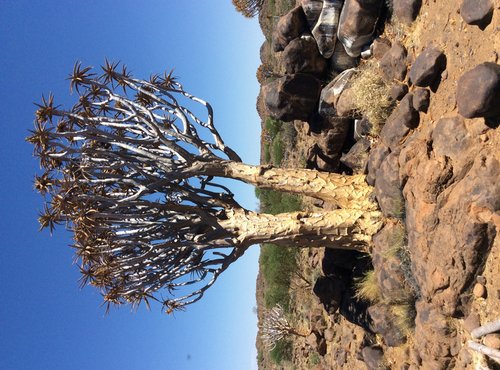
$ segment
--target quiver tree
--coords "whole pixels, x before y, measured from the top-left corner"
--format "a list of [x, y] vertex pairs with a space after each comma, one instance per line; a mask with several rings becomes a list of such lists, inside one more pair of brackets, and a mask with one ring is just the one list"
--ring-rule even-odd
[[248, 18], [251, 18], [258, 14], [260, 11], [264, 2], [264, 0], [232, 0], [232, 2], [238, 12], [239, 12], [244, 16]]
[[[78, 100], [70, 110], [55, 104], [53, 95], [43, 99], [36, 112], [35, 128], [27, 140], [34, 145], [34, 152], [45, 172], [35, 177], [35, 187], [47, 200], [39, 219], [41, 226], [52, 231], [57, 224], [63, 223], [73, 232], [75, 250], [82, 274], [82, 284], [90, 284], [100, 288], [107, 304], [130, 303], [134, 305], [151, 300], [160, 301], [168, 311], [181, 308], [200, 299], [221, 273], [251, 245], [266, 242], [282, 245], [312, 246], [327, 245], [342, 248], [363, 248], [380, 226], [380, 215], [371, 197], [372, 188], [365, 183], [363, 176], [343, 176], [307, 170], [283, 169], [243, 164], [236, 153], [224, 143], [214, 125], [212, 108], [208, 103], [186, 92], [172, 74], [154, 75], [147, 80], [135, 79], [125, 67], [106, 61], [101, 75], [94, 74], [91, 68], [76, 64], [70, 78], [70, 89], [76, 93]], [[314, 213], [299, 212], [274, 215], [256, 213], [241, 207], [220, 178], [233, 178], [264, 188], [300, 193], [335, 202], [339, 209], [330, 212]]]
[[262, 323], [259, 327], [261, 333], [260, 337], [261, 337], [266, 348], [270, 351], [274, 349], [279, 341], [284, 338], [291, 335], [305, 337], [308, 335], [301, 332], [293, 327], [287, 318], [283, 309], [278, 303], [272, 308], [266, 311]]

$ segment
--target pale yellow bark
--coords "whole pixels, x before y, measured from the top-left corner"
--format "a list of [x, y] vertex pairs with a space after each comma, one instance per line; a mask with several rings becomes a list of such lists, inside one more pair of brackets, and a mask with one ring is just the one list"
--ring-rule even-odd
[[346, 249], [364, 250], [374, 234], [379, 230], [382, 224], [382, 214], [378, 211], [367, 211], [356, 209], [340, 209], [332, 211], [318, 212], [294, 212], [275, 215], [258, 213], [242, 209], [233, 209], [226, 212], [228, 219], [220, 222], [221, 226], [233, 236], [235, 244], [245, 247], [255, 244], [266, 243], [271, 243], [279, 245], [310, 247], [325, 246]]
[[260, 166], [252, 166], [237, 162], [225, 162], [224, 171], [226, 177], [237, 179], [256, 186], [262, 188], [288, 192], [309, 196], [331, 202], [344, 209], [377, 210], [378, 207], [373, 198], [373, 187], [367, 184], [364, 175], [354, 175], [350, 176], [304, 169], [291, 169]]

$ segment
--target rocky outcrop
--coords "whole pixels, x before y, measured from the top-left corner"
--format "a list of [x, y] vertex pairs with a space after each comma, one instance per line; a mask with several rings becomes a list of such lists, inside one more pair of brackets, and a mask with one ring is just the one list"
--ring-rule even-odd
[[338, 38], [344, 46], [348, 54], [353, 57], [358, 57], [361, 53], [362, 47], [369, 43], [374, 35], [375, 29], [384, 0], [346, 0], [340, 16], [338, 31]]
[[458, 112], [463, 116], [467, 118], [481, 117], [490, 118], [500, 117], [500, 65], [486, 62], [479, 65], [466, 73], [459, 79], [457, 87], [457, 98]]
[[390, 153], [383, 161], [377, 171], [377, 176], [375, 180], [375, 192], [378, 203], [383, 214], [389, 217], [401, 217], [404, 209], [404, 200], [402, 196], [401, 187], [399, 176], [399, 172], [398, 153]]
[[273, 34], [273, 48], [275, 52], [282, 51], [287, 46], [289, 42], [298, 37], [307, 29], [307, 23], [305, 14], [302, 7], [298, 6], [282, 17], [280, 19]]
[[362, 138], [355, 143], [351, 148], [348, 153], [342, 155], [340, 160], [344, 165], [348, 167], [352, 170], [354, 174], [362, 174], [366, 172], [368, 157], [370, 149], [370, 140]]
[[320, 53], [326, 58], [330, 58], [333, 54], [337, 38], [337, 33], [341, 9], [343, 4], [343, 0], [323, 0], [322, 9], [318, 20], [312, 31], [312, 35], [316, 40]]
[[327, 61], [320, 55], [315, 41], [310, 37], [302, 37], [293, 40], [287, 45], [282, 54], [282, 64], [286, 74], [305, 73], [309, 73], [321, 78], [326, 71]]
[[398, 346], [402, 344], [406, 341], [406, 336], [397, 328], [394, 314], [392, 313], [391, 306], [381, 303], [369, 307], [368, 311], [370, 316], [372, 320], [373, 331], [378, 334], [382, 336], [386, 345], [392, 347]]
[[368, 370], [383, 370], [388, 368], [385, 365], [383, 349], [379, 346], [370, 346], [368, 347], [364, 347], [361, 352], [362, 358], [366, 365]]
[[319, 80], [309, 74], [298, 73], [293, 75], [287, 75], [272, 82], [264, 87], [264, 96], [266, 107], [272, 117], [287, 122], [297, 119], [307, 121], [316, 109], [320, 91], [321, 84]]

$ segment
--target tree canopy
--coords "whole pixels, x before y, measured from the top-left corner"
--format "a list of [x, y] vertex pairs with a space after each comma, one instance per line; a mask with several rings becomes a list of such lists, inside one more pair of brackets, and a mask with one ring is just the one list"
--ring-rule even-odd
[[235, 6], [236, 10], [246, 17], [251, 18], [258, 14], [260, 11], [264, 2], [264, 0], [232, 0], [233, 5]]
[[[45, 172], [35, 177], [35, 187], [45, 198], [45, 207], [39, 218], [40, 226], [51, 231], [59, 224], [64, 224], [73, 234], [73, 244], [82, 275], [82, 285], [94, 285], [100, 289], [107, 305], [129, 303], [134, 306], [154, 300], [160, 302], [168, 313], [198, 301], [221, 273], [251, 245], [266, 242], [317, 245], [326, 242], [335, 242], [339, 247], [354, 248], [365, 243], [378, 228], [380, 215], [370, 197], [372, 190], [360, 176], [347, 177], [307, 170], [288, 170], [242, 164], [238, 154], [225, 144], [214, 125], [213, 110], [209, 103], [186, 92], [171, 72], [141, 80], [132, 76], [125, 65], [106, 61], [98, 74], [91, 68], [77, 63], [69, 77], [71, 90], [76, 93], [76, 102], [69, 110], [57, 105], [53, 96], [43, 97], [36, 112], [35, 126], [27, 140], [34, 145], [34, 153]], [[236, 201], [232, 192], [220, 181], [221, 177], [233, 178], [259, 186], [313, 195], [318, 194], [336, 202], [342, 208], [326, 214], [300, 213], [273, 215], [259, 214], [244, 209]]]

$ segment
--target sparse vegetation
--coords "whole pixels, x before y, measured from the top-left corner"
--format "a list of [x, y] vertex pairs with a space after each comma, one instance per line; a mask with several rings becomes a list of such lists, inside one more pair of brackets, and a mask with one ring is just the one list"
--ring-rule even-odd
[[382, 300], [381, 293], [378, 284], [376, 275], [374, 270], [368, 270], [362, 278], [355, 283], [356, 289], [356, 297], [363, 300], [373, 303], [376, 303]]
[[290, 361], [292, 358], [292, 342], [288, 340], [281, 340], [276, 343], [276, 344], [275, 348], [271, 351], [270, 350], [269, 355], [272, 361], [277, 364], [280, 364], [285, 361]]
[[385, 122], [394, 107], [394, 103], [390, 100], [389, 95], [390, 86], [381, 78], [377, 62], [373, 60], [369, 60], [359, 67], [359, 71], [355, 76], [351, 82], [352, 95], [356, 106], [360, 114], [367, 118], [373, 126], [373, 134], [377, 134], [381, 127]]
[[309, 354], [309, 363], [312, 365], [318, 365], [321, 361], [320, 355], [317, 352], [313, 352]]

